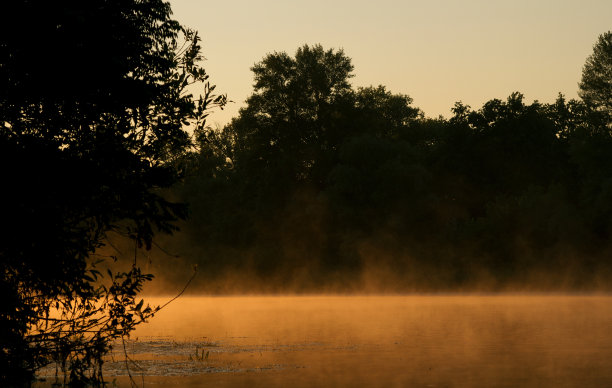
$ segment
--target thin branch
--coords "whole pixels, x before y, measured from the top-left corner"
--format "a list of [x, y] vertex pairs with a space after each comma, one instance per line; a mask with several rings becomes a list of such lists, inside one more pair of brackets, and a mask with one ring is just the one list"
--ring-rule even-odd
[[194, 271], [192, 275], [180, 293], [178, 294], [163, 305], [156, 310], [160, 311], [172, 302], [178, 298], [185, 292], [189, 285], [195, 277], [197, 273], [197, 266], [194, 266]]
[[159, 249], [164, 253], [170, 257], [172, 257], [177, 258], [181, 256], [177, 255], [176, 255], [169, 252], [165, 249], [160, 246], [159, 244], [154, 241], [152, 241], [153, 245]]

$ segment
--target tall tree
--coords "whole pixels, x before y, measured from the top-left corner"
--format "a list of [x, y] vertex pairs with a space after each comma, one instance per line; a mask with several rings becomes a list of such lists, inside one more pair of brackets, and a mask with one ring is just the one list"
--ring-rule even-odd
[[608, 119], [612, 119], [612, 30], [601, 34], [593, 48], [593, 52], [587, 59], [583, 69], [581, 81], [579, 85], [580, 90], [579, 94], [586, 104], [598, 110], [603, 112]]
[[[111, 232], [132, 239], [136, 247], [150, 248], [156, 232], [173, 232], [175, 221], [185, 216], [185, 206], [165, 200], [159, 190], [176, 182], [180, 174], [172, 162], [191, 147], [191, 140], [183, 125], [190, 123], [202, 128], [209, 106], [223, 103], [224, 96], [213, 96], [206, 72], [199, 66], [199, 37], [172, 19], [170, 5], [160, 0], [95, 0], [83, 2], [67, 1], [20, 0], [11, 3], [0, 31], [0, 173], [3, 189], [1, 207], [3, 218], [0, 248], [0, 370], [0, 386], [26, 385], [38, 367], [55, 360], [68, 369], [71, 382], [101, 382], [101, 358], [113, 340], [129, 334], [133, 327], [155, 311], [137, 302], [136, 295], [151, 276], [142, 273], [136, 260], [127, 272], [110, 268], [104, 283], [97, 254]], [[203, 94], [199, 100], [186, 91], [188, 84], [199, 83]], [[55, 309], [54, 319], [48, 314]]]
[[318, 156], [334, 145], [330, 143], [332, 128], [329, 127], [331, 113], [350, 90], [349, 80], [353, 67], [350, 60], [342, 51], [324, 50], [320, 44], [312, 47], [305, 45], [296, 51], [295, 58], [283, 52], [270, 54], [252, 68], [255, 80], [254, 93], [247, 99], [247, 106], [226, 130], [235, 134], [237, 154], [243, 161], [254, 159], [242, 165], [251, 164], [266, 169], [275, 168], [275, 174], [280, 174], [290, 180], [308, 180], [314, 178], [313, 174], [317, 169]]
[[[415, 159], [418, 152], [403, 139], [416, 137], [412, 127], [422, 116], [421, 110], [411, 106], [412, 100], [409, 96], [393, 94], [382, 86], [353, 89], [349, 83], [352, 73], [351, 61], [342, 50], [328, 50], [319, 45], [311, 46], [306, 45], [296, 50], [295, 57], [283, 52], [268, 54], [252, 68], [255, 80], [253, 93], [238, 116], [221, 131], [208, 131], [202, 139], [213, 148], [206, 147], [195, 164], [192, 176], [181, 189], [183, 197], [193, 205], [193, 215], [187, 227], [194, 236], [207, 253], [197, 257], [222, 256], [228, 246], [233, 252], [214, 264], [201, 263], [210, 267], [252, 265], [260, 268], [263, 276], [281, 272], [283, 268], [298, 269], [304, 261], [323, 262], [328, 258], [352, 266], [354, 256], [338, 260], [341, 255], [327, 250], [328, 240], [341, 233], [327, 217], [344, 210], [351, 214], [366, 202], [378, 205], [389, 204], [388, 209], [402, 197], [423, 190], [418, 182], [424, 175]], [[347, 198], [344, 194], [354, 190], [357, 185], [364, 185], [363, 200], [339, 202]], [[296, 239], [304, 243], [304, 248], [295, 249]], [[334, 200], [334, 212], [327, 209], [330, 200]], [[249, 250], [249, 254], [236, 253], [238, 249]], [[351, 217], [336, 217], [343, 223]], [[244, 257], [248, 255], [254, 258], [247, 263]], [[395, 185], [391, 194], [383, 192]], [[396, 178], [402, 180], [400, 184], [394, 185]]]

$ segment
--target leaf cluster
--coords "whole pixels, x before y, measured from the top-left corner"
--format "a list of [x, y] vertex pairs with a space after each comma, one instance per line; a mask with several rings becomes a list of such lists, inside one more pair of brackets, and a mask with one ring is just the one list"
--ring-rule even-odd
[[107, 279], [110, 284], [102, 287], [92, 262], [112, 233], [133, 241], [136, 248], [151, 249], [155, 234], [176, 232], [176, 222], [186, 216], [186, 205], [168, 200], [163, 192], [182, 178], [178, 161], [196, 147], [188, 127], [205, 128], [209, 109], [223, 105], [227, 98], [215, 94], [207, 73], [200, 65], [200, 37], [171, 18], [170, 5], [160, 0], [66, 1], [18, 0], [6, 8], [7, 21], [0, 26], [0, 176], [2, 180], [2, 223], [0, 251], [0, 289], [4, 297], [0, 307], [0, 385], [27, 385], [37, 368], [53, 360], [68, 368], [71, 384], [101, 382], [101, 358], [113, 340], [126, 335], [155, 311], [135, 302], [135, 297], [151, 276], [142, 273], [136, 262], [130, 271], [116, 271]]

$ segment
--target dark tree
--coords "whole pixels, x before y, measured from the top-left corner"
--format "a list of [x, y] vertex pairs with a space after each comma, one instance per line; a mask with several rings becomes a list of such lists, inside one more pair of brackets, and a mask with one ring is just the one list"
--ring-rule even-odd
[[297, 50], [294, 59], [285, 53], [269, 54], [252, 68], [255, 80], [254, 93], [247, 99], [247, 107], [243, 109], [227, 130], [235, 134], [236, 150], [236, 158], [241, 158], [241, 165], [262, 170], [266, 169], [291, 181], [317, 179], [318, 162], [322, 154], [335, 146], [329, 142], [333, 138], [332, 129], [328, 126], [331, 115], [342, 99], [350, 90], [349, 80], [353, 67], [349, 58], [341, 51], [325, 50], [319, 45], [311, 47], [306, 45]]
[[[586, 66], [581, 94], [584, 100], [566, 100], [561, 94], [553, 104], [527, 103], [521, 93], [515, 92], [506, 99], [492, 99], [476, 110], [457, 102], [451, 118], [427, 119], [407, 95], [389, 93], [383, 86], [352, 89], [349, 83], [352, 67], [344, 53], [324, 50], [319, 46], [303, 46], [293, 57], [284, 53], [270, 54], [254, 66], [255, 90], [238, 116], [224, 129], [202, 133], [206, 147], [192, 159], [191, 176], [178, 194], [193, 204], [193, 217], [186, 226], [185, 245], [199, 247], [192, 257], [217, 274], [240, 272], [261, 278], [264, 290], [272, 284], [293, 291], [302, 286], [309, 291], [358, 283], [362, 264], [384, 268], [397, 277], [392, 283], [400, 290], [453, 290], [484, 285], [487, 289], [521, 287], [552, 290], [562, 282], [571, 287], [585, 287], [610, 278], [612, 244], [612, 156], [609, 113], [609, 33], [602, 36]], [[547, 274], [548, 283], [534, 284], [535, 274]], [[206, 256], [224, 259], [206, 261]]]
[[[223, 266], [244, 270], [245, 265], [253, 265], [263, 277], [301, 268], [314, 268], [317, 262], [334, 261], [340, 264], [331, 266], [354, 265], [352, 258], [343, 259], [337, 254], [338, 244], [328, 240], [342, 237], [344, 224], [356, 219], [364, 221], [353, 229], [367, 225], [368, 215], [380, 209], [380, 217], [404, 196], [410, 195], [421, 189], [422, 172], [414, 155], [417, 151], [403, 140], [415, 136], [413, 125], [422, 117], [421, 111], [411, 105], [410, 96], [394, 94], [382, 86], [353, 89], [349, 83], [352, 73], [351, 61], [342, 50], [326, 50], [319, 45], [311, 46], [306, 45], [297, 50], [294, 57], [284, 53], [268, 54], [252, 68], [255, 80], [253, 93], [238, 116], [222, 130], [206, 132], [201, 138], [207, 145], [194, 161], [191, 177], [181, 189], [184, 200], [192, 204], [193, 215], [186, 228], [199, 241], [206, 240], [206, 244], [193, 243], [204, 251], [196, 255], [208, 269]], [[363, 185], [363, 200], [352, 201], [343, 195], [358, 185]], [[364, 201], [381, 207], [361, 212]], [[211, 256], [225, 258], [211, 263], [204, 261]], [[343, 224], [337, 225], [327, 215]], [[349, 215], [336, 217], [338, 212]], [[245, 257], [255, 257], [246, 263]]]
[[591, 107], [603, 112], [608, 119], [612, 118], [612, 30], [601, 34], [593, 48], [593, 52], [587, 59], [583, 69], [581, 81], [579, 85], [580, 89], [579, 94], [586, 104]]
[[[214, 97], [205, 72], [199, 65], [199, 37], [172, 19], [170, 5], [160, 0], [66, 1], [21, 0], [10, 3], [0, 30], [0, 176], [2, 180], [2, 224], [0, 250], [0, 386], [27, 386], [38, 368], [55, 360], [68, 374], [71, 384], [102, 383], [101, 362], [113, 340], [127, 336], [136, 324], [151, 316], [156, 310], [135, 299], [143, 284], [153, 276], [142, 273], [135, 258], [127, 273], [101, 261], [98, 253], [112, 234], [132, 239], [136, 247], [149, 249], [156, 232], [173, 232], [175, 221], [185, 216], [185, 206], [166, 200], [160, 191], [181, 178], [174, 161], [191, 148], [191, 138], [184, 128], [189, 122], [202, 129], [208, 107], [225, 102], [223, 96]], [[199, 101], [185, 89], [195, 82], [204, 89]], [[108, 276], [102, 276], [102, 268], [108, 268]]]

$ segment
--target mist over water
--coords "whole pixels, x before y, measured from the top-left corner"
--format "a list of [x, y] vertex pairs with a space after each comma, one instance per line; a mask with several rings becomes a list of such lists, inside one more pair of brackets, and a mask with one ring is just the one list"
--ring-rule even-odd
[[[559, 94], [554, 103], [529, 102], [519, 90], [473, 108], [458, 100], [450, 109], [452, 116], [427, 117], [408, 94], [392, 92], [385, 85], [353, 86], [355, 65], [344, 50], [309, 42], [289, 54], [274, 46], [251, 67], [254, 89], [232, 121], [216, 129], [207, 122], [210, 112], [231, 102], [226, 94], [218, 94], [202, 64], [200, 33], [173, 19], [170, 3], [158, 0], [62, 2], [17, 1], [5, 34], [0, 34], [0, 168], [4, 191], [0, 255], [0, 387], [28, 387], [36, 376], [38, 386], [102, 386], [105, 377], [118, 387], [144, 385], [201, 387], [454, 386], [612, 386], [612, 311], [612, 251], [612, 159], [611, 30], [600, 35], [584, 65], [578, 101]], [[41, 56], [54, 59], [39, 66]]]
[[[249, 258], [249, 252], [241, 255], [242, 265], [219, 269], [211, 262], [216, 260], [215, 255], [202, 260], [204, 264], [195, 267], [193, 257], [189, 255], [171, 258], [164, 257], [154, 252], [143, 267], [144, 271], [154, 274], [155, 280], [145, 285], [145, 294], [175, 296], [189, 282], [184, 295], [308, 295], [315, 294], [366, 295], [488, 293], [500, 294], [513, 293], [567, 293], [598, 294], [611, 292], [612, 272], [607, 268], [585, 269], [577, 258], [562, 260], [562, 264], [548, 268], [530, 267], [519, 268], [510, 275], [502, 276], [468, 261], [456, 264], [429, 262], [412, 258], [408, 255], [397, 258], [398, 253], [384, 252], [381, 248], [362, 244], [360, 262], [353, 267], [330, 270], [314, 262], [304, 266], [288, 261], [261, 271]], [[402, 262], [399, 269], [397, 261]]]
[[[592, 387], [612, 385], [612, 339], [609, 334], [612, 323], [611, 296], [528, 295], [461, 295], [416, 296], [259, 296], [181, 297], [159, 312], [153, 320], [137, 329], [127, 347], [132, 359], [136, 360], [131, 369], [137, 381], [155, 386], [220, 387], [309, 387], [316, 386], [407, 387]], [[121, 386], [129, 386], [121, 356], [122, 349], [115, 349], [115, 362], [107, 362], [107, 376], [115, 377]], [[167, 298], [149, 298], [149, 302], [163, 304]]]

